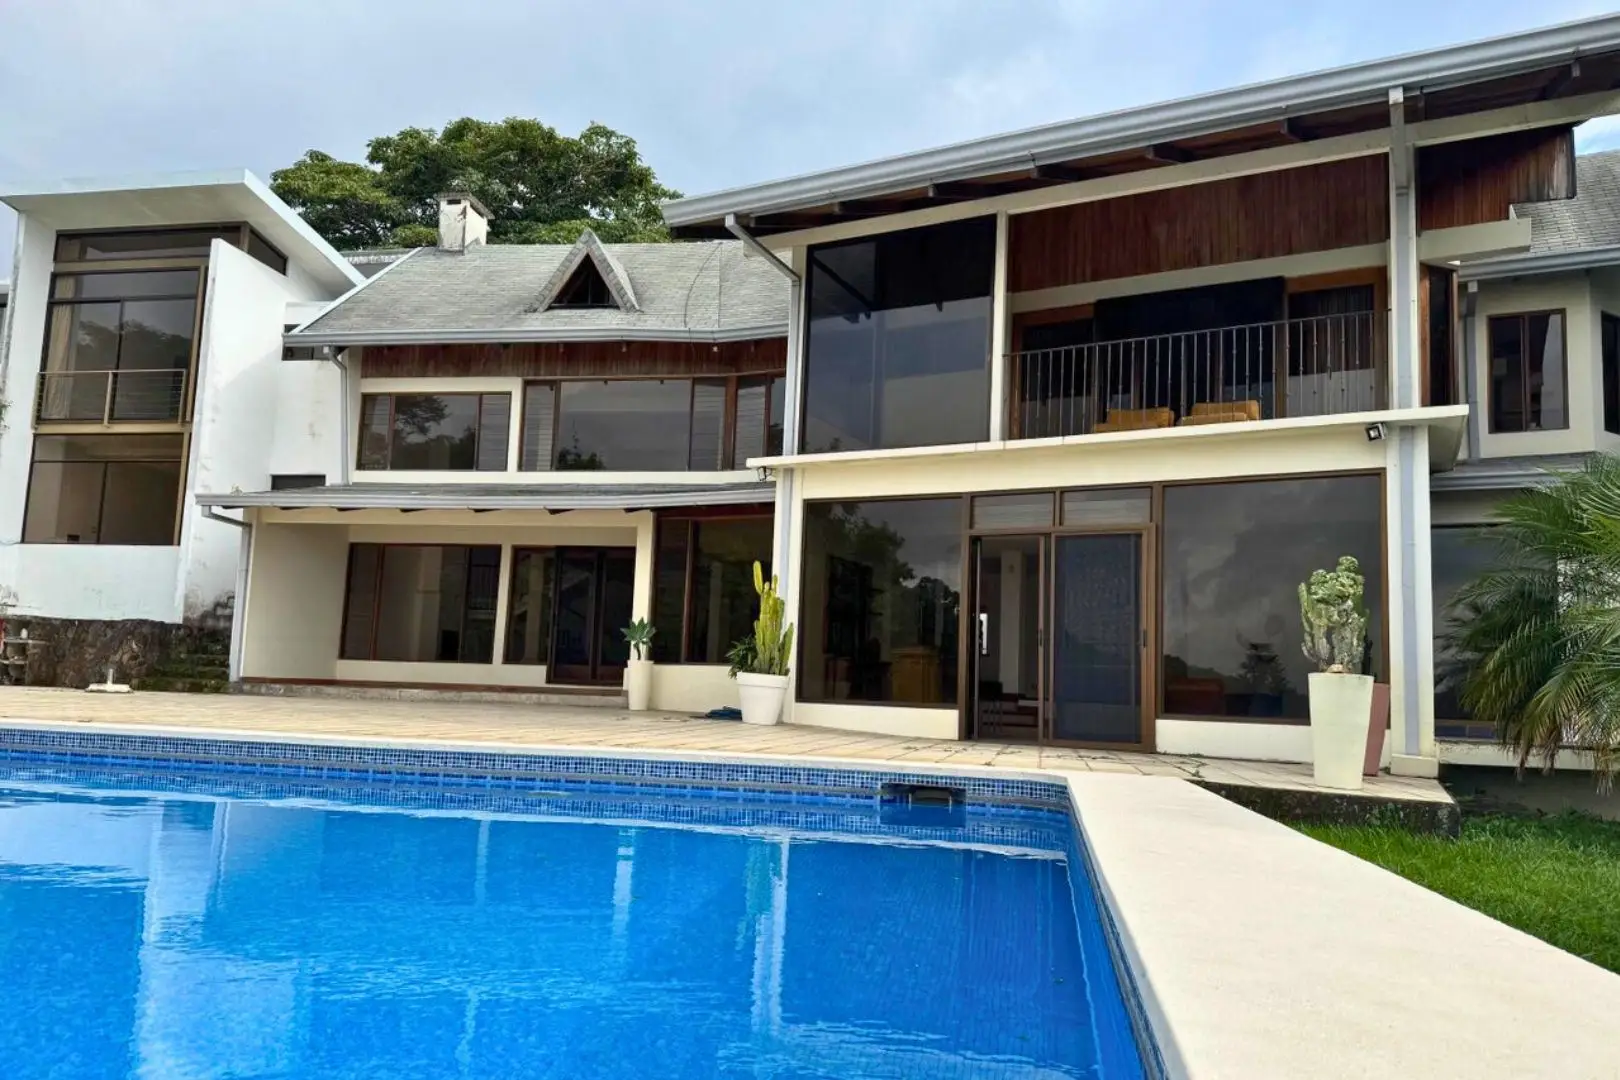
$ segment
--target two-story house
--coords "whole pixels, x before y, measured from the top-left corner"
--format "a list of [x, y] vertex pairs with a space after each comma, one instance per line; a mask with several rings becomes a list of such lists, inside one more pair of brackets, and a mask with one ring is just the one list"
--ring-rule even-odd
[[245, 529], [232, 674], [247, 686], [312, 684], [379, 685], [568, 694], [571, 701], [619, 702], [629, 648], [621, 631], [635, 618], [655, 621], [653, 706], [698, 711], [736, 702], [725, 655], [755, 617], [752, 563], [773, 564], [772, 487], [745, 461], [781, 453], [788, 283], [734, 240], [678, 244], [602, 244], [589, 231], [569, 245], [485, 245], [488, 212], [470, 195], [442, 199], [440, 244], [401, 257], [286, 335], [288, 371], [334, 371], [343, 389], [327, 406], [335, 423], [337, 467], [307, 477], [212, 489], [196, 496], [210, 514], [240, 514]]
[[237, 171], [52, 183], [7, 191], [0, 198], [19, 215], [8, 305], [0, 306], [0, 393], [5, 425], [0, 437], [0, 579], [7, 605], [17, 613], [78, 620], [145, 620], [174, 624], [229, 607], [235, 588], [239, 541], [236, 529], [210, 520], [190, 496], [258, 482], [272, 449], [289, 468], [301, 472], [335, 470], [318, 445], [324, 419], [311, 406], [336, 392], [337, 378], [323, 371], [293, 372], [279, 362], [288, 312], [325, 304], [364, 278], [255, 176]]
[[[1620, 109], [1620, 19], [1613, 16], [1064, 123], [674, 202], [666, 218], [682, 237], [738, 236], [769, 250], [792, 277], [783, 453], [752, 460], [776, 476], [779, 566], [799, 640], [792, 721], [945, 738], [1008, 738], [1304, 761], [1310, 758], [1298, 588], [1311, 571], [1354, 555], [1365, 574], [1372, 625], [1366, 668], [1390, 686], [1389, 762], [1396, 773], [1435, 772], [1431, 477], [1449, 472], [1469, 447], [1469, 386], [1491, 383], [1480, 445], [1540, 454], [1563, 447], [1545, 369], [1529, 358], [1554, 333], [1546, 320], [1476, 321], [1493, 342], [1459, 349], [1458, 262], [1531, 251], [1538, 220], [1513, 208], [1575, 195], [1573, 125]], [[1519, 369], [1498, 375], [1481, 351], [1507, 358], [1510, 333], [1520, 334]]]

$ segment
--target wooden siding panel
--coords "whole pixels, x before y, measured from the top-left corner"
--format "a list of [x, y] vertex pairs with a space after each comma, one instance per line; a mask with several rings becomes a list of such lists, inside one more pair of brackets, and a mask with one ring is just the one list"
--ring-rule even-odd
[[1562, 127], [1517, 132], [1420, 148], [1417, 161], [1420, 231], [1507, 220], [1511, 204], [1572, 198], [1575, 194], [1573, 128]]
[[364, 347], [361, 367], [363, 378], [449, 377], [515, 377], [538, 378], [660, 376], [675, 377], [785, 372], [786, 344], [782, 337], [750, 341], [713, 344], [697, 342], [627, 342], [393, 345]]
[[1375, 155], [1016, 215], [1011, 220], [1010, 289], [1017, 292], [1385, 242], [1388, 236], [1388, 201], [1386, 157]]

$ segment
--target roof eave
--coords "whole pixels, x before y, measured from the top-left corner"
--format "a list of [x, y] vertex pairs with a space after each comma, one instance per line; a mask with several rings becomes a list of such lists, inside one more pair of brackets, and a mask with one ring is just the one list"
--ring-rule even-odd
[[1514, 277], [1562, 273], [1620, 265], [1620, 246], [1606, 246], [1581, 250], [1534, 253], [1464, 265], [1459, 268], [1459, 278], [1464, 281], [1482, 281]]
[[646, 490], [633, 493], [594, 494], [583, 484], [578, 492], [537, 495], [515, 487], [512, 492], [469, 494], [429, 488], [403, 491], [388, 485], [359, 484], [341, 492], [327, 489], [299, 489], [238, 493], [197, 493], [194, 498], [199, 506], [226, 509], [266, 508], [284, 510], [321, 509], [353, 511], [366, 510], [568, 511], [585, 509], [636, 510], [686, 506], [743, 505], [771, 501], [774, 485], [755, 481], [696, 489], [674, 480], [666, 490], [650, 484]]
[[466, 329], [321, 331], [318, 327], [290, 332], [283, 337], [287, 345], [328, 345], [338, 347], [427, 344], [487, 344], [545, 342], [656, 342], [661, 341], [723, 343], [782, 337], [787, 335], [787, 324], [783, 322], [716, 330], [606, 327], [594, 328], [524, 328], [506, 327]]
[[1058, 161], [1261, 123], [1313, 111], [1386, 100], [1390, 88], [1418, 85], [1431, 89], [1547, 66], [1591, 52], [1620, 48], [1620, 16], [1609, 15], [1526, 32], [1358, 64], [1015, 132], [821, 172], [672, 201], [663, 205], [665, 221], [673, 228], [716, 221], [728, 213], [767, 214]]

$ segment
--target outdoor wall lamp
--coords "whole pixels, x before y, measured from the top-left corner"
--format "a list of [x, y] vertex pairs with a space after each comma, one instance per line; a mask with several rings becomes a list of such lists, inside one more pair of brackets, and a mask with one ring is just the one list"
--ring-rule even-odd
[[1382, 441], [1385, 436], [1385, 425], [1380, 422], [1367, 425], [1365, 431], [1366, 437], [1369, 442], [1373, 442]]

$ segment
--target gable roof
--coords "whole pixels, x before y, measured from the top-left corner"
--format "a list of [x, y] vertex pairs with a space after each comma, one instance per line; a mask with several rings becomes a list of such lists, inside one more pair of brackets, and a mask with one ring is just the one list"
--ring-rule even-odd
[[536, 305], [536, 311], [545, 311], [553, 306], [584, 263], [588, 260], [599, 274], [620, 310], [633, 312], [639, 310], [634, 291], [621, 265], [604, 247], [592, 230], [587, 227], [548, 280]]
[[[420, 248], [289, 336], [289, 343], [330, 345], [480, 342], [625, 340], [743, 340], [786, 335], [788, 281], [763, 258], [747, 257], [740, 241], [649, 244], [606, 244], [584, 236], [575, 245], [478, 245], [459, 253]], [[561, 289], [573, 267], [590, 257], [611, 287], [617, 278], [631, 304], [617, 308], [548, 308], [541, 302]]]

